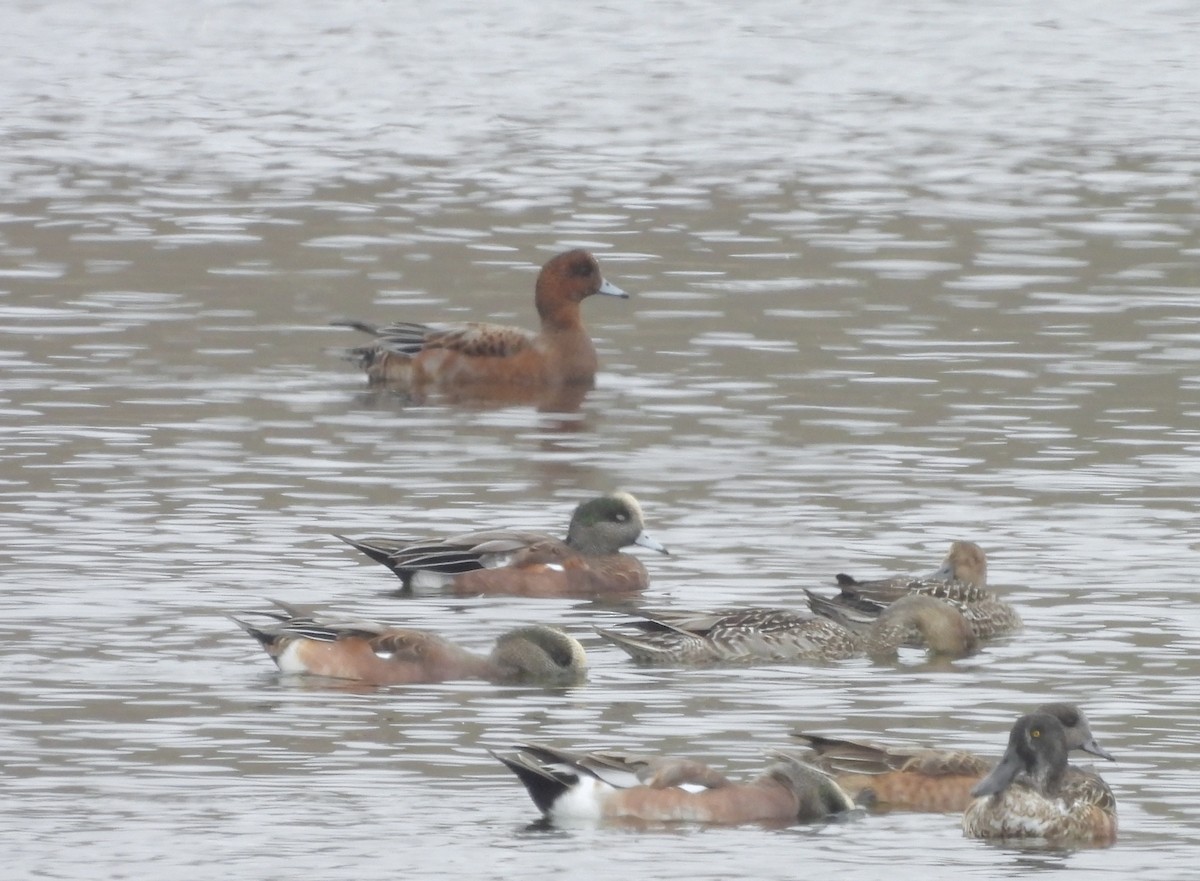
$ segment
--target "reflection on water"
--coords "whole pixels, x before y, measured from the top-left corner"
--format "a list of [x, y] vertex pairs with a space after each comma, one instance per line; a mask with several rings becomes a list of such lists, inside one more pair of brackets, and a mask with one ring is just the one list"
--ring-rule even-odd
[[[914, 874], [1193, 874], [1199, 799], [1189, 771], [1197, 733], [1195, 541], [1197, 404], [1196, 22], [1170, 4], [995, 12], [935, 1], [918, 9], [795, 8], [774, 2], [655, 9], [620, 2], [567, 20], [534, 3], [443, 10], [311, 4], [285, 13], [269, 0], [256, 4], [56, 4], [14, 11], [0, 59], [5, 140], [0, 217], [0, 451], [5, 549], [3, 746], [8, 864], [16, 875], [269, 876], [285, 852], [329, 878], [394, 870], [467, 876], [642, 873], [650, 860], [662, 877], [793, 877], [798, 860], [852, 878], [874, 878], [902, 840]], [[608, 830], [526, 831], [537, 814], [516, 781], [484, 751], [535, 738], [570, 748], [652, 749], [712, 758], [739, 775], [798, 728], [1000, 752], [1014, 714], [1050, 698], [1080, 701], [1118, 764], [1103, 770], [1120, 803], [1122, 838], [1111, 852], [1054, 853], [962, 841], [955, 817], [898, 814], [793, 829], [665, 829], [614, 838]], [[898, 664], [640, 670], [592, 633], [623, 610], [555, 600], [392, 598], [394, 576], [343, 548], [331, 532], [451, 534], [494, 523], [558, 532], [579, 499], [618, 487], [635, 491], [670, 558], [648, 555], [651, 609], [795, 604], [838, 571], [884, 572], [931, 568], [952, 539], [976, 540], [989, 552], [991, 581], [1021, 611], [1027, 630], [947, 667], [905, 652]], [[380, 395], [335, 354], [347, 343], [334, 318], [526, 320], [532, 272], [566, 245], [588, 246], [635, 297], [622, 309], [588, 313], [602, 373], [583, 399], [481, 407]], [[516, 623], [557, 623], [584, 641], [592, 663], [587, 686], [555, 692], [465, 682], [366, 690], [282, 680], [222, 614], [267, 596], [428, 629], [480, 650]]]

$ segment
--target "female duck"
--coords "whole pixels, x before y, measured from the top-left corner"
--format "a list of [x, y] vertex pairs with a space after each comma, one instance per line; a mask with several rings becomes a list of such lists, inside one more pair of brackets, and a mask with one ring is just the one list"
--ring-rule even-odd
[[1012, 606], [999, 599], [987, 588], [987, 565], [985, 553], [976, 543], [965, 541], [954, 541], [940, 568], [928, 576], [913, 578], [904, 577], [862, 581], [845, 574], [836, 575], [842, 593], [824, 601], [823, 607], [815, 609], [821, 614], [831, 614], [837, 619], [839, 606], [847, 611], [842, 614], [872, 617], [889, 604], [904, 596], [918, 594], [936, 597], [957, 606], [970, 623], [976, 637], [985, 639], [1014, 632], [1022, 628], [1020, 617]]
[[971, 792], [974, 798], [963, 815], [962, 828], [967, 837], [990, 839], [1035, 838], [1056, 841], [1088, 842], [1105, 845], [1114, 842], [1117, 832], [1116, 804], [1111, 790], [1097, 774], [1070, 766], [1067, 759], [1068, 739], [1062, 723], [1051, 714], [1037, 713], [1020, 717], [1013, 726], [1006, 751], [998, 764]]
[[[967, 751], [906, 746], [887, 746], [797, 732], [794, 736], [807, 740], [815, 755], [806, 759], [831, 775], [858, 803], [876, 810], [901, 810], [962, 813], [971, 801], [971, 790], [980, 783], [994, 764], [991, 760]], [[1054, 703], [1040, 706], [1035, 712], [1054, 716], [1064, 727], [1068, 749], [1078, 749], [1111, 761], [1113, 757], [1097, 743], [1082, 709], [1070, 703]]]
[[623, 649], [641, 664], [676, 664], [831, 661], [867, 655], [882, 660], [895, 659], [898, 648], [917, 636], [933, 653], [960, 656], [973, 652], [977, 642], [962, 613], [949, 604], [931, 597], [915, 595], [893, 602], [864, 633], [848, 628], [829, 619], [807, 613], [778, 609], [750, 609], [714, 614], [638, 612], [645, 619], [632, 625], [633, 632], [597, 628], [599, 634]]

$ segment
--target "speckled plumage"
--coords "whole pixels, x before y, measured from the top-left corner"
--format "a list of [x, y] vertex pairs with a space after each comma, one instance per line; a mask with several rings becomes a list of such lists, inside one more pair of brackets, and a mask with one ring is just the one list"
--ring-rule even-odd
[[714, 613], [659, 612], [638, 612], [642, 619], [621, 630], [597, 628], [598, 632], [630, 654], [638, 663], [657, 664], [744, 663], [752, 662], [833, 661], [865, 655], [880, 658], [894, 657], [897, 649], [917, 631], [935, 651], [959, 655], [971, 652], [976, 642], [961, 614], [950, 605], [927, 597], [909, 597], [892, 605], [868, 628], [862, 631], [850, 629], [827, 618], [804, 612], [770, 608], [753, 608]]
[[861, 581], [843, 573], [836, 576], [841, 593], [824, 601], [829, 606], [816, 610], [823, 614], [829, 614], [843, 623], [871, 618], [901, 597], [916, 594], [934, 597], [953, 604], [963, 612], [977, 637], [985, 639], [1014, 632], [1022, 628], [1021, 619], [1015, 609], [988, 589], [986, 556], [981, 548], [972, 542], [955, 541], [941, 567], [929, 576], [917, 578], [891, 578]]
[[[917, 747], [882, 745], [797, 732], [793, 735], [807, 741], [814, 754], [808, 760], [828, 773], [859, 803], [881, 811], [894, 809], [939, 812], [962, 812], [971, 801], [970, 791], [994, 767], [992, 761], [967, 751]], [[1096, 742], [1083, 711], [1073, 704], [1055, 703], [1041, 706], [1036, 712], [1052, 715], [1062, 723], [1069, 749], [1079, 749], [1112, 761], [1113, 757]]]
[[999, 764], [971, 791], [975, 797], [963, 813], [962, 828], [967, 837], [990, 839], [1043, 839], [1060, 842], [1111, 844], [1117, 836], [1117, 816], [1115, 798], [1107, 785], [1096, 773], [1069, 766], [1067, 736], [1061, 723], [1051, 714], [1037, 713], [1021, 717], [1013, 726], [1006, 751]]
[[626, 651], [639, 663], [688, 664], [719, 662], [733, 663], [757, 661], [836, 660], [861, 655], [860, 643], [851, 632], [829, 620], [802, 613], [778, 609], [754, 608], [714, 614], [677, 612], [638, 612], [645, 620], [630, 625], [630, 632], [599, 628], [600, 634]]

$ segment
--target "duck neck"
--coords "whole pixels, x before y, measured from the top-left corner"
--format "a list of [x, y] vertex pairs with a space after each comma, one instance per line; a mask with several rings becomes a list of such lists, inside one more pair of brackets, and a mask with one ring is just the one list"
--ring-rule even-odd
[[540, 287], [536, 301], [541, 323], [539, 346], [547, 360], [547, 374], [556, 382], [566, 385], [592, 385], [598, 367], [598, 358], [595, 348], [582, 323], [578, 301], [543, 296]]
[[597, 556], [610, 554], [615, 552], [595, 530], [585, 529], [578, 529], [572, 523], [565, 540], [565, 544], [571, 549], [584, 556]]
[[497, 681], [496, 670], [496, 665], [491, 657], [485, 656], [463, 649], [459, 661], [465, 671], [465, 675], [459, 678], [481, 679], [493, 681]]
[[582, 676], [586, 666], [586, 659], [581, 646], [567, 634], [540, 625], [534, 625], [515, 629], [500, 637], [487, 662], [491, 667], [491, 679], [503, 682], [548, 682], [574, 680]]
[[1038, 782], [1040, 788], [1045, 792], [1053, 795], [1057, 794], [1062, 784], [1068, 766], [1065, 760], [1061, 763], [1050, 763], [1044, 764], [1037, 768], [1033, 775]]
[[543, 334], [583, 333], [583, 326], [581, 316], [580, 304], [578, 300], [552, 295], [539, 279], [535, 292], [535, 304], [541, 323]]
[[959, 656], [969, 653], [975, 646], [976, 639], [969, 624], [958, 609], [936, 598], [914, 595], [900, 599], [886, 610], [872, 626], [869, 635], [869, 651], [874, 656], [894, 657], [901, 645], [920, 641], [933, 653]]

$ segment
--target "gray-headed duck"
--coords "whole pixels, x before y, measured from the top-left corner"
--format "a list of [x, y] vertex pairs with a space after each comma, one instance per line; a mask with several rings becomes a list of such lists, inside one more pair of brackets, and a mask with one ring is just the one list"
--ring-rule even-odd
[[575, 508], [565, 540], [534, 532], [494, 529], [445, 538], [416, 541], [388, 538], [341, 539], [390, 569], [402, 580], [402, 591], [447, 587], [457, 595], [501, 595], [588, 598], [635, 593], [646, 588], [650, 580], [644, 564], [635, 557], [619, 552], [632, 544], [666, 554], [668, 550], [646, 534], [641, 507], [630, 493], [616, 492], [585, 501]]
[[[228, 616], [258, 641], [284, 674], [302, 674], [357, 681], [373, 685], [429, 683], [460, 679], [482, 679], [505, 684], [531, 683], [545, 685], [577, 684], [586, 678], [586, 656], [579, 642], [558, 628], [541, 625], [522, 626], [500, 636], [489, 655], [478, 655], [427, 631], [394, 627], [374, 622], [342, 619], [303, 612], [275, 600], [277, 610], [241, 613]], [[265, 624], [247, 621], [246, 614], [268, 619]]]

